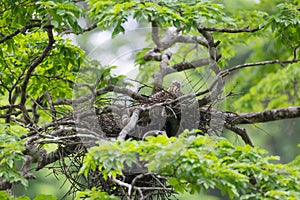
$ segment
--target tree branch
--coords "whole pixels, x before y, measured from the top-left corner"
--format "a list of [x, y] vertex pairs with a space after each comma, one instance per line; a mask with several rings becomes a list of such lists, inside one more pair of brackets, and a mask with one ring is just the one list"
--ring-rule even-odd
[[[190, 62], [184, 62], [176, 64], [174, 64], [173, 66], [169, 66], [174, 69], [174, 72], [178, 72], [190, 69], [193, 69], [204, 66], [209, 65], [209, 58], [201, 58], [203, 59], [194, 60]], [[217, 59], [218, 60], [220, 57], [217, 58]]]
[[220, 32], [235, 33], [250, 32], [255, 32], [259, 30], [261, 29], [257, 27], [258, 28], [251, 29], [248, 27], [240, 29], [236, 29], [224, 28], [213, 28], [205, 27], [201, 26], [203, 27], [198, 28], [198, 30], [207, 31], [216, 32]]
[[264, 61], [260, 62], [248, 63], [237, 65], [235, 66], [222, 71], [221, 74], [223, 74], [222, 76], [224, 76], [224, 74], [229, 74], [230, 72], [241, 69], [242, 68], [250, 67], [255, 66], [266, 65], [270, 64], [274, 64], [278, 63], [283, 64], [287, 63], [289, 64], [296, 63], [300, 61], [300, 59], [295, 59], [293, 60], [276, 60]]
[[[140, 101], [147, 101], [147, 97], [145, 97], [137, 93], [132, 90], [125, 87], [110, 85], [104, 87], [99, 89], [95, 91], [96, 96], [99, 96], [108, 92], [115, 92], [117, 93], [126, 95], [130, 97], [135, 100]], [[66, 105], [79, 104], [89, 100], [92, 98], [93, 94], [88, 94], [86, 95], [85, 95], [73, 100], [67, 99], [58, 99], [55, 103], [54, 101], [53, 105]]]
[[52, 30], [53, 26], [50, 25], [45, 27], [46, 30], [48, 35], [48, 43], [42, 53], [29, 67], [25, 76], [23, 83], [21, 87], [21, 97], [20, 106], [24, 108], [22, 109], [26, 123], [31, 123], [32, 120], [30, 120], [28, 113], [25, 107], [25, 103], [27, 98], [26, 92], [28, 83], [32, 73], [35, 69], [44, 59], [50, 51], [52, 47], [55, 42]]
[[22, 28], [18, 29], [14, 32], [9, 35], [5, 36], [0, 40], [0, 44], [3, 43], [8, 40], [12, 38], [22, 32], [24, 32], [29, 29], [35, 27], [39, 27], [42, 25], [40, 24], [29, 24], [31, 25], [27, 25]]
[[155, 43], [158, 48], [162, 47], [161, 46], [161, 42], [159, 36], [159, 28], [158, 24], [154, 21], [152, 21], [152, 39], [154, 43]]
[[250, 145], [250, 146], [254, 147], [254, 145], [247, 133], [246, 129], [237, 127], [237, 126], [232, 125], [228, 123], [225, 123], [225, 128], [234, 132], [240, 136], [246, 144]]
[[[97, 28], [97, 24], [95, 24], [97, 23], [93, 24], [89, 27], [86, 28], [81, 31], [82, 33], [91, 31]], [[74, 30], [64, 30], [64, 31], [60, 33], [60, 35], [71, 34], [71, 33], [78, 34], [81, 32], [74, 32]]]
[[280, 120], [285, 119], [296, 118], [300, 117], [300, 106], [291, 106], [293, 107], [275, 109], [258, 112], [243, 113], [239, 114], [235, 113], [225, 113], [226, 117], [226, 120], [228, 123], [236, 125], [237, 124], [250, 124], [266, 122]]

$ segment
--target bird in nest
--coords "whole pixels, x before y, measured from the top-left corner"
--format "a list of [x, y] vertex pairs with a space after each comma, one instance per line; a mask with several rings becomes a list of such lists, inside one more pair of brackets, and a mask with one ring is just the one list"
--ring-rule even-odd
[[183, 93], [181, 91], [181, 86], [180, 82], [176, 81], [173, 81], [167, 90], [162, 90], [150, 96], [150, 98], [154, 100], [154, 101], [158, 101], [160, 102], [164, 101], [168, 99], [174, 99], [183, 95]]

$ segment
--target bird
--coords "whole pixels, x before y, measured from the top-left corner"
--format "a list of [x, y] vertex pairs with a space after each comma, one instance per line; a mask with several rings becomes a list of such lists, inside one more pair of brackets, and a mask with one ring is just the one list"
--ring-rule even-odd
[[177, 98], [178, 97], [182, 96], [183, 94], [181, 91], [181, 86], [180, 82], [176, 81], [173, 81], [167, 90], [167, 92], [171, 94]]
[[180, 82], [176, 81], [173, 81], [170, 85], [168, 89], [166, 90], [162, 90], [158, 92], [157, 92], [150, 96], [151, 99], [155, 101], [162, 102], [168, 99], [175, 99], [183, 95], [183, 93], [181, 91], [181, 86]]

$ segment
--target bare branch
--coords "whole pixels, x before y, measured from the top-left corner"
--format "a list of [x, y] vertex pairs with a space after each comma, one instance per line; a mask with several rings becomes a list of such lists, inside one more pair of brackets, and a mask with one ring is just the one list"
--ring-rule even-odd
[[200, 67], [205, 66], [209, 64], [209, 58], [201, 58], [203, 59], [194, 60], [190, 62], [184, 62], [176, 64], [174, 64], [173, 66], [169, 66], [174, 69], [174, 72], [178, 72], [190, 69], [194, 69]]
[[260, 62], [248, 63], [237, 65], [228, 69], [222, 71], [221, 73], [224, 74], [228, 74], [230, 72], [241, 69], [242, 68], [250, 67], [254, 66], [258, 66], [272, 64], [277, 64], [275, 63], [283, 64], [287, 63], [289, 64], [296, 63], [300, 61], [300, 59], [295, 59], [297, 60], [276, 60], [264, 61]]
[[207, 41], [203, 37], [199, 36], [189, 35], [183, 35], [179, 33], [181, 29], [176, 29], [175, 27], [171, 27], [166, 31], [164, 33], [161, 42], [160, 50], [163, 50], [169, 48], [175, 44], [176, 43], [188, 43], [199, 44], [203, 46], [208, 47]]
[[207, 31], [216, 32], [220, 32], [235, 33], [250, 32], [255, 32], [259, 30], [261, 29], [257, 27], [258, 28], [251, 29], [248, 27], [240, 29], [236, 29], [224, 28], [213, 28], [205, 27], [201, 26], [203, 27], [198, 28], [198, 30]]
[[162, 57], [161, 51], [169, 48], [175, 44], [176, 43], [188, 43], [199, 44], [203, 46], [208, 47], [207, 41], [202, 37], [198, 36], [177, 34], [177, 31], [175, 36], [171, 31], [167, 31], [164, 36], [163, 40], [161, 41], [160, 42], [159, 37], [160, 36], [156, 35], [155, 38], [157, 37], [159, 41], [160, 46], [157, 45], [157, 47], [150, 50], [146, 53], [144, 57], [145, 61], [153, 60], [157, 61], [161, 61]]
[[[30, 131], [27, 135], [29, 137], [37, 133], [45, 131], [50, 128], [52, 127], [63, 126], [71, 126], [75, 125], [75, 121], [71, 120], [67, 120], [68, 119], [64, 120], [58, 120], [55, 122], [53, 122], [53, 121], [47, 124], [36, 129]], [[21, 139], [25, 138], [25, 136], [22, 136]]]
[[231, 124], [250, 124], [266, 122], [280, 120], [285, 119], [296, 118], [300, 117], [300, 106], [291, 106], [293, 107], [275, 109], [258, 112], [243, 113], [239, 114], [233, 113], [225, 113], [226, 117], [226, 121], [230, 123]]
[[254, 146], [250, 138], [247, 133], [246, 129], [237, 127], [237, 126], [232, 125], [228, 123], [225, 123], [225, 128], [234, 132], [240, 136], [246, 144], [248, 144], [253, 147], [254, 147]]
[[65, 127], [61, 128], [57, 130], [50, 133], [48, 134], [54, 136], [58, 136], [62, 133], [64, 132], [68, 132], [72, 131], [78, 133], [78, 132], [82, 132], [86, 134], [90, 134], [95, 136], [99, 138], [98, 136], [100, 135], [88, 129], [76, 127]]
[[43, 168], [47, 165], [55, 162], [60, 159], [64, 157], [66, 157], [71, 154], [75, 152], [76, 152], [76, 148], [79, 148], [75, 145], [68, 145], [64, 147], [61, 147], [61, 145], [58, 149], [50, 153], [46, 154], [46, 153], [47, 152], [39, 154], [40, 158], [37, 163], [38, 163], [36, 170], [37, 171]]
[[[147, 98], [125, 87], [110, 85], [109, 85], [95, 91], [96, 96], [99, 96], [108, 92], [115, 92], [117, 93], [126, 95], [130, 97], [135, 100], [140, 101], [147, 101]], [[59, 99], [55, 102], [52, 104], [57, 105], [66, 105], [79, 104], [89, 100], [93, 97], [93, 94], [89, 94], [82, 96], [77, 99], [72, 100], [68, 99]]]

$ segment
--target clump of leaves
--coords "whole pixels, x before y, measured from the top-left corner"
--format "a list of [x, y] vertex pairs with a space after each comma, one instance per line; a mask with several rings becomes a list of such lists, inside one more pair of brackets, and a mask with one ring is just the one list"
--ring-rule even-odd
[[16, 165], [17, 162], [24, 161], [24, 157], [22, 153], [22, 152], [25, 148], [22, 141], [18, 137], [22, 134], [15, 129], [12, 131], [10, 126], [6, 124], [0, 124], [0, 178], [8, 180], [10, 183], [19, 182], [24, 186], [27, 187], [28, 185], [28, 181], [23, 177], [22, 176]]
[[300, 189], [296, 186], [300, 184], [300, 173], [295, 167], [296, 163], [286, 164], [273, 163], [280, 158], [273, 156], [269, 156], [267, 151], [257, 147], [245, 146], [235, 146], [226, 139], [222, 138], [203, 136], [188, 136], [188, 134], [184, 134], [178, 138], [170, 138], [160, 135], [156, 137], [151, 136], [145, 141], [122, 141], [100, 142], [98, 146], [91, 148], [86, 155], [81, 172], [87, 176], [90, 170], [100, 170], [107, 179], [109, 175], [116, 179], [119, 175], [126, 176], [123, 170], [125, 166], [130, 166], [134, 163], [146, 162], [146, 166], [149, 172], [154, 172], [168, 178], [168, 184], [173, 186], [175, 192], [183, 193], [186, 190], [193, 194], [211, 188], [219, 189], [224, 195], [226, 194], [232, 199], [239, 197], [239, 199], [263, 198], [280, 199], [297, 198], [300, 194]]

